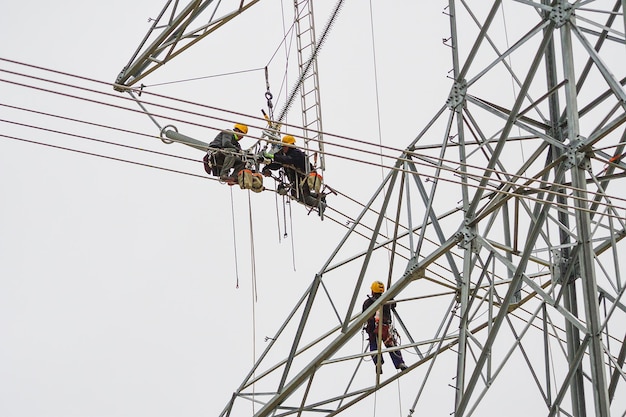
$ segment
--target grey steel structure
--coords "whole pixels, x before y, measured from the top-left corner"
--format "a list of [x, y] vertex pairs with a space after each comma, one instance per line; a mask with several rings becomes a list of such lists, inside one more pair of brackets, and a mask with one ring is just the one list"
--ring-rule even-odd
[[114, 88], [119, 91], [125, 91], [129, 90], [148, 75], [188, 49], [260, 1], [258, 0], [223, 1], [205, 0], [195, 0], [188, 2], [186, 6], [175, 0], [168, 0], [156, 18], [152, 18], [152, 26], [138, 47], [117, 77]]
[[[623, 416], [626, 412], [626, 309], [623, 259], [626, 209], [623, 153], [626, 142], [626, 57], [624, 1], [449, 1], [444, 11], [450, 20], [450, 37], [444, 40], [452, 55], [450, 96], [430, 122], [393, 162], [394, 167], [322, 267], [223, 410], [221, 416], [370, 415], [374, 395], [380, 403], [402, 386], [401, 413], [382, 411], [379, 415], [470, 415]], [[388, 363], [377, 378], [360, 334], [367, 317], [392, 298], [398, 302], [396, 324], [409, 370], [395, 374]], [[365, 312], [361, 311], [362, 298], [376, 278], [390, 285], [381, 298]]]
[[[220, 416], [360, 415], [371, 412], [372, 397], [383, 402], [401, 386], [400, 413], [411, 415], [625, 416], [626, 412], [626, 318], [624, 261], [620, 259], [626, 234], [625, 152], [626, 138], [626, 17], [626, 0], [567, 1], [561, 0], [449, 0], [443, 12], [450, 18], [450, 37], [444, 39], [452, 58], [450, 95], [427, 125], [390, 164], [394, 165], [275, 333], [264, 352], [225, 405]], [[180, 14], [173, 13], [161, 36], [137, 52], [119, 75], [116, 88], [124, 90], [229, 19], [258, 1], [242, 1], [235, 11], [191, 31], [186, 28], [212, 1], [194, 1]], [[395, 374], [387, 362], [382, 375], [376, 376], [361, 333], [365, 320], [392, 297], [397, 303], [395, 322], [408, 370]], [[382, 280], [389, 288], [365, 313], [360, 305], [373, 280]], [[297, 10], [313, 13], [309, 3], [293, 0]], [[305, 117], [321, 126], [321, 113]], [[381, 349], [383, 359], [393, 349]], [[312, 102], [319, 106], [319, 91]], [[312, 84], [317, 88], [317, 68]]]

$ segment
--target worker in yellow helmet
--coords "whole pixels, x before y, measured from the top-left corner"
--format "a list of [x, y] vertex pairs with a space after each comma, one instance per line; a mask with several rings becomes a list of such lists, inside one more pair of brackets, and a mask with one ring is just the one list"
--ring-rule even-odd
[[[210, 149], [209, 152], [215, 149], [223, 150], [227, 152], [220, 152], [216, 158], [218, 166], [222, 166], [219, 172], [220, 180], [225, 181], [231, 184], [236, 183], [238, 173], [245, 167], [245, 163], [239, 155], [243, 151], [239, 142], [248, 132], [248, 126], [240, 123], [236, 123], [232, 130], [222, 130], [209, 145]], [[206, 167], [207, 161], [204, 162]], [[229, 171], [232, 169], [232, 173]]]
[[[397, 345], [395, 337], [395, 331], [392, 326], [392, 319], [391, 310], [395, 308], [396, 304], [392, 299], [382, 306], [382, 320], [380, 320], [379, 315], [380, 310], [378, 310], [368, 318], [365, 328], [369, 338], [369, 347], [371, 352], [378, 350], [379, 326], [382, 323], [381, 339], [385, 346], [389, 348]], [[371, 293], [365, 301], [363, 305], [363, 312], [367, 309], [384, 293], [385, 289], [384, 283], [380, 281], [374, 281], [371, 286]], [[408, 368], [405, 364], [400, 349], [389, 353], [396, 369], [403, 371]], [[382, 375], [382, 356], [380, 357], [381, 361], [380, 366], [378, 363], [378, 355], [375, 353], [372, 357], [378, 373]]]
[[[296, 140], [293, 135], [285, 135], [281, 141], [282, 148], [274, 154], [269, 153], [265, 153], [264, 156], [272, 161], [263, 168], [262, 173], [266, 176], [271, 176], [271, 170], [277, 170], [282, 169], [291, 185], [291, 194], [300, 200], [304, 200], [306, 192], [301, 191], [296, 188], [301, 183], [306, 174], [311, 171], [313, 167], [308, 160], [307, 155], [295, 146]], [[309, 166], [307, 171], [307, 162]]]

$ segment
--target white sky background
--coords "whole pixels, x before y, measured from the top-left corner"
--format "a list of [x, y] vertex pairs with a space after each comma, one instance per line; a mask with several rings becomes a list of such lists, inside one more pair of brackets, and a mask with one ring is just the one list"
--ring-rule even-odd
[[[277, 230], [275, 194], [251, 195], [255, 255], [252, 260], [247, 192], [207, 180], [200, 163], [185, 163], [1, 122], [0, 133], [26, 139], [198, 174], [190, 176], [0, 137], [0, 416], [217, 416], [265, 346], [264, 337], [273, 335], [345, 231], [339, 224], [307, 214], [302, 206], [293, 206], [293, 228], [285, 240]], [[404, 149], [445, 100], [449, 87], [450, 51], [440, 40], [450, 35], [443, 2], [374, 2], [374, 13], [380, 121], [378, 126], [371, 39], [369, 2], [350, 2], [345, 5], [319, 57], [324, 129], [329, 133], [379, 143], [379, 128], [385, 145]], [[113, 82], [149, 28], [148, 18], [160, 12], [163, 2], [139, 1], [5, 2], [0, 13], [1, 57], [106, 82]], [[265, 67], [282, 39], [283, 25], [279, 2], [264, 1], [144, 80], [145, 85]], [[262, 70], [238, 75], [156, 87], [150, 91], [244, 114], [245, 123], [262, 127], [260, 109], [265, 107], [265, 80]], [[146, 115], [82, 102], [0, 82], [1, 103], [156, 135], [159, 131]], [[0, 106], [0, 118], [201, 160], [201, 152], [178, 145], [163, 145], [159, 140], [77, 124]], [[380, 183], [381, 169], [329, 157], [326, 182], [359, 201], [366, 201]], [[232, 124], [211, 119], [204, 127], [175, 123], [181, 133], [207, 141]], [[296, 61], [292, 61], [286, 88], [279, 89], [284, 63], [277, 58], [269, 67], [275, 100], [295, 83]], [[1, 60], [0, 69], [57, 79], [63, 78]], [[318, 3], [325, 11], [317, 12], [319, 35], [335, 2]], [[286, 121], [297, 126], [302, 121], [296, 106]], [[42, 85], [4, 72], [0, 78]], [[353, 217], [358, 214], [353, 205], [335, 207]], [[236, 222], [235, 235], [231, 223], [231, 193]], [[110, 88], [81, 84], [126, 97]], [[257, 301], [252, 300], [255, 262]], [[284, 9], [291, 13], [291, 2], [285, 2]], [[329, 197], [330, 206], [342, 203]], [[236, 117], [223, 112], [225, 120]]]

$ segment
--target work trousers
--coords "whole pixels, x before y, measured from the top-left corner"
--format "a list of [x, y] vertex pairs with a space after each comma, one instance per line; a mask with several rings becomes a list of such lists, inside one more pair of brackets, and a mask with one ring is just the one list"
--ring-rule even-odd
[[[389, 324], [384, 324], [382, 330], [382, 339], [383, 343], [387, 348], [396, 346], [396, 343], [393, 337], [390, 333]], [[378, 350], [378, 329], [374, 329], [376, 330], [368, 334], [369, 338], [369, 347], [371, 352]], [[395, 351], [389, 352], [389, 354], [393, 362], [396, 369], [399, 369], [401, 364], [404, 362], [400, 349]], [[379, 355], [375, 354], [372, 356], [375, 366], [378, 362], [378, 356]], [[384, 359], [381, 363], [384, 363]], [[381, 357], [382, 360], [382, 354]]]

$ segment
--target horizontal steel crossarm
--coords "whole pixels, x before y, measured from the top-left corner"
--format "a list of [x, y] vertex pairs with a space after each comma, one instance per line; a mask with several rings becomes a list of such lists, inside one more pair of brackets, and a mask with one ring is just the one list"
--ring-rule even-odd
[[[163, 30], [151, 44], [142, 50], [143, 45], [148, 39], [153, 31], [159, 29], [158, 22], [168, 7], [169, 2], [164, 8], [159, 17], [154, 23], [144, 40], [127, 65], [118, 75], [114, 89], [124, 91], [155, 70], [207, 36], [211, 33], [243, 12], [260, 0], [242, 0], [238, 8], [218, 18], [213, 19], [202, 26], [185, 32], [190, 25], [214, 0], [193, 1], [168, 23]], [[170, 50], [163, 59], [157, 59], [166, 49]], [[215, 15], [219, 3], [213, 11], [211, 18]]]

